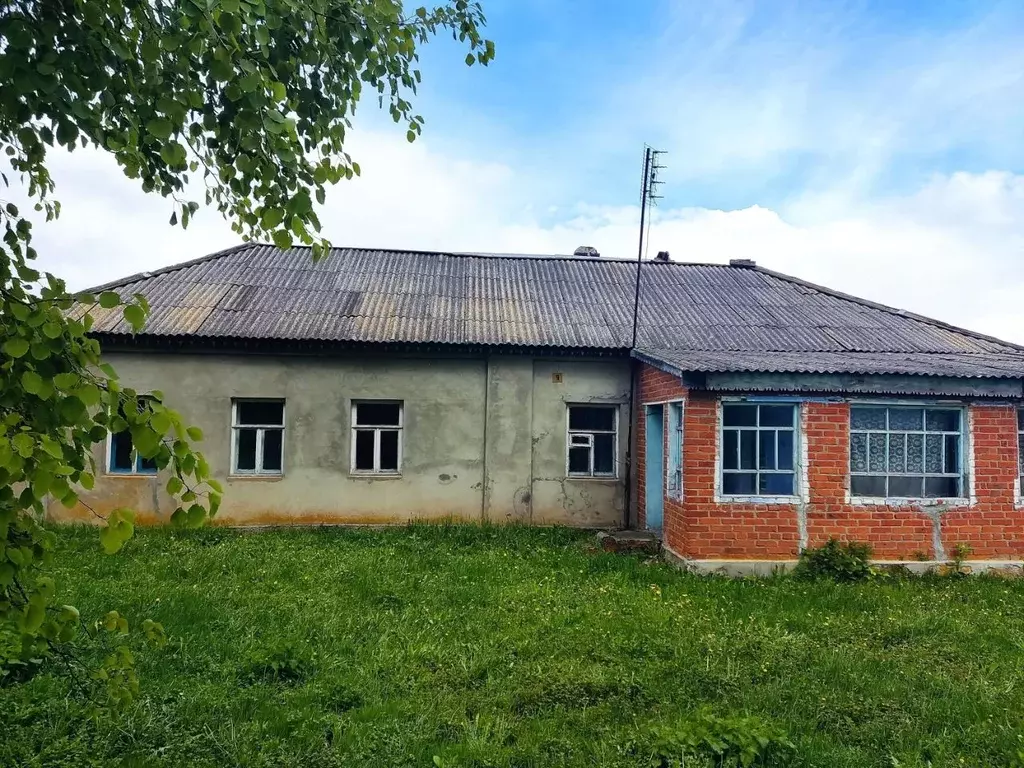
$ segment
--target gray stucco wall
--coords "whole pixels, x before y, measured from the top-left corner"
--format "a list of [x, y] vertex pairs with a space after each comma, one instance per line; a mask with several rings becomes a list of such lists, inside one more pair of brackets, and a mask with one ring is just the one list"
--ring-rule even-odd
[[[442, 518], [604, 527], [621, 525], [625, 491], [625, 465], [629, 379], [629, 361], [537, 358], [509, 355], [484, 358], [340, 357], [289, 357], [138, 353], [108, 353], [125, 386], [164, 392], [168, 404], [205, 432], [200, 448], [226, 489], [217, 522], [237, 525], [296, 523], [380, 524]], [[281, 477], [237, 477], [230, 474], [232, 398], [284, 398], [286, 405], [284, 472]], [[351, 402], [360, 399], [402, 400], [404, 404], [403, 466], [399, 477], [357, 477], [350, 473]], [[566, 404], [587, 402], [619, 404], [618, 478], [612, 480], [566, 478]], [[82, 493], [83, 502], [100, 514], [121, 506], [136, 509], [141, 523], [165, 520], [175, 506], [163, 490], [166, 477], [100, 474], [93, 492]], [[85, 505], [66, 511], [58, 504], [49, 508], [54, 519], [96, 519]], [[106, 469], [105, 445], [96, 451], [98, 466]]]

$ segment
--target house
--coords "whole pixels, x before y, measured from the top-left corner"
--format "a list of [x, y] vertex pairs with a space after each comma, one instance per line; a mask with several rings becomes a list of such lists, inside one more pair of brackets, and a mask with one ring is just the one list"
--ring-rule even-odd
[[[302, 523], [377, 524], [448, 518], [607, 528], [636, 526], [662, 530], [667, 550], [689, 560], [784, 560], [832, 535], [871, 542], [880, 558], [941, 559], [959, 542], [986, 558], [1024, 558], [1024, 511], [1020, 500], [1019, 410], [1024, 394], [1024, 348], [769, 271], [743, 259], [727, 265], [610, 259], [583, 249], [580, 256], [521, 256], [337, 248], [316, 264], [308, 250], [246, 244], [175, 266], [119, 280], [101, 288], [146, 296], [153, 311], [143, 332], [134, 337], [117, 310], [99, 310], [93, 330], [125, 382], [141, 390], [161, 389], [168, 403], [205, 432], [203, 451], [226, 491], [218, 522], [233, 524]], [[82, 499], [95, 511], [132, 506], [144, 522], [165, 519], [173, 506], [151, 464], [133, 455], [129, 435], [113, 435], [96, 458], [108, 471]], [[89, 519], [85, 506], [53, 516]], [[634, 299], [640, 300], [634, 340]]]

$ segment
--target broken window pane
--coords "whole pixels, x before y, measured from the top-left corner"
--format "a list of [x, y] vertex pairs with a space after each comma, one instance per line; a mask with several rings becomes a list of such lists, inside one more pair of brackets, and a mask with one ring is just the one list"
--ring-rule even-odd
[[357, 430], [355, 434], [356, 445], [355, 452], [355, 469], [363, 471], [372, 471], [375, 469], [374, 464], [374, 450], [375, 434], [374, 430]]
[[569, 429], [575, 431], [604, 431], [613, 432], [615, 428], [615, 418], [616, 406], [569, 406]]
[[594, 437], [594, 474], [605, 474], [609, 475], [614, 474], [615, 462], [614, 450], [615, 442], [615, 436], [612, 434], [596, 434]]
[[279, 472], [282, 468], [283, 444], [283, 430], [270, 429], [272, 430], [264, 430], [263, 461], [262, 469], [271, 472]]
[[284, 405], [283, 401], [259, 400], [237, 401], [236, 408], [236, 424], [241, 425], [266, 425], [283, 426], [283, 409]]
[[257, 429], [238, 429], [236, 439], [236, 469], [240, 471], [255, 471], [256, 467]]
[[398, 449], [399, 443], [399, 432], [396, 430], [380, 430], [380, 456], [379, 469], [382, 471], [397, 471], [399, 467]]
[[356, 426], [400, 426], [401, 405], [397, 403], [385, 403], [368, 402], [356, 404]]

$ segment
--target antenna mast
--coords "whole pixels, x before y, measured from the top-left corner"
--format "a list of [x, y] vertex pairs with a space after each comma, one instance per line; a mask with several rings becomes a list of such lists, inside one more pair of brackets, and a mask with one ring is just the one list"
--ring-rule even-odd
[[663, 196], [657, 193], [662, 183], [659, 178], [659, 172], [666, 167], [658, 161], [666, 151], [656, 150], [645, 144], [644, 149], [641, 194], [641, 205], [638, 250], [635, 280], [635, 289], [631, 348], [635, 348], [637, 343], [639, 306], [641, 281], [641, 264], [646, 251], [647, 237], [649, 233], [650, 219], [654, 216], [648, 217], [648, 207], [654, 207]]

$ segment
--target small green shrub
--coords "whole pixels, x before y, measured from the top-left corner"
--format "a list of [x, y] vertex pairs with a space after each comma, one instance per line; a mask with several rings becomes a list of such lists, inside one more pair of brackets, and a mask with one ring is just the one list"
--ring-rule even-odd
[[952, 558], [949, 564], [948, 574], [952, 576], [964, 576], [970, 574], [970, 568], [965, 565], [965, 561], [973, 552], [972, 547], [965, 543], [958, 543], [953, 547], [951, 552]]
[[260, 649], [249, 654], [242, 668], [242, 682], [249, 685], [260, 683], [278, 683], [288, 685], [296, 684], [305, 680], [312, 674], [312, 664], [309, 658], [291, 643], [286, 643], [275, 648], [267, 649]]
[[788, 765], [794, 756], [796, 749], [784, 730], [755, 716], [718, 716], [707, 709], [701, 709], [676, 726], [656, 729], [653, 733], [653, 765], [666, 768], [701, 765], [717, 768]]
[[873, 572], [870, 562], [872, 550], [870, 544], [859, 542], [843, 542], [831, 537], [823, 546], [804, 549], [801, 553], [799, 561], [794, 571], [796, 577], [808, 579], [828, 579], [842, 583], [865, 580], [872, 576]]

